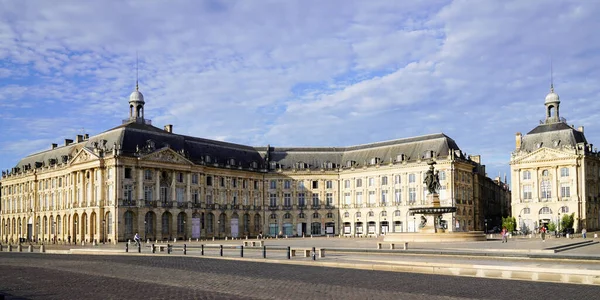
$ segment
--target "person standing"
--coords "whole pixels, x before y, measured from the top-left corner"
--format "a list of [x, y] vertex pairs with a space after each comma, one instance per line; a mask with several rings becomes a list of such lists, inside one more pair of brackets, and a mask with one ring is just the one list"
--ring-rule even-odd
[[507, 228], [505, 227], [503, 227], [501, 232], [502, 242], [503, 243], [507, 243], [507, 234], [508, 236]]
[[582, 234], [583, 239], [587, 239], [586, 238], [587, 231], [584, 227], [581, 232]]

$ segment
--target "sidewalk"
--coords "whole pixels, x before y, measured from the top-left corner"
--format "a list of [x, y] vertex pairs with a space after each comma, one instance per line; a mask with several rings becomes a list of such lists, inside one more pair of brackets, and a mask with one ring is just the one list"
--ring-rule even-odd
[[[540, 239], [514, 238], [503, 244], [500, 240], [490, 240], [482, 242], [452, 243], [410, 243], [408, 250], [376, 250], [377, 242], [383, 242], [381, 238], [320, 238], [265, 239], [268, 254], [266, 259], [262, 257], [262, 248], [245, 247], [244, 258], [240, 257], [240, 247], [242, 240], [193, 241], [170, 243], [173, 247], [172, 255], [165, 252], [150, 253], [149, 244], [144, 243], [140, 254], [132, 243], [129, 247], [129, 253], [125, 253], [125, 242], [115, 245], [81, 246], [47, 245], [47, 253], [131, 255], [161, 255], [183, 256], [183, 244], [187, 247], [187, 256], [202, 258], [254, 261], [268, 263], [295, 264], [331, 267], [403, 272], [411, 272], [444, 275], [523, 280], [600, 285], [600, 240], [576, 238], [572, 239], [560, 238], [549, 238], [545, 242]], [[287, 246], [294, 248], [326, 248], [326, 257], [313, 259], [298, 256], [287, 259]], [[220, 256], [219, 245], [224, 245], [224, 256]], [[205, 255], [201, 257], [200, 246], [205, 245]]]

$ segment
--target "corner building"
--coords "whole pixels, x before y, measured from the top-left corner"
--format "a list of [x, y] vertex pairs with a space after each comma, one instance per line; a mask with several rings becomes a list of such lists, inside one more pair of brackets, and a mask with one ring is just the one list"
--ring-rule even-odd
[[530, 232], [551, 222], [558, 225], [565, 214], [574, 214], [575, 219], [574, 226], [575, 230], [579, 232], [584, 228], [594, 230], [600, 229], [599, 222], [600, 168], [600, 157], [593, 145], [588, 143], [584, 135], [584, 127], [576, 128], [567, 124], [566, 119], [559, 116], [560, 100], [552, 85], [550, 92], [545, 99], [545, 119], [537, 126], [524, 136], [520, 133], [516, 133], [516, 146], [511, 156], [512, 214], [517, 219], [517, 228], [525, 232]]
[[6, 241], [15, 241], [19, 238], [40, 242], [113, 242], [131, 239], [136, 232], [148, 240], [237, 237], [281, 234], [291, 236], [326, 235], [376, 235], [388, 232], [415, 231], [418, 217], [408, 215], [408, 208], [425, 205], [426, 191], [423, 182], [428, 160], [435, 160], [441, 183], [440, 198], [443, 205], [457, 205], [457, 213], [443, 215], [443, 223], [451, 230], [483, 230], [484, 213], [497, 214], [501, 212], [482, 212], [478, 184], [479, 155], [474, 160], [465, 155], [451, 138], [443, 133], [348, 147], [302, 148], [254, 147], [176, 134], [170, 124], [161, 129], [153, 126], [144, 116], [144, 97], [136, 87], [129, 100], [129, 117], [121, 125], [94, 136], [80, 135], [74, 140], [66, 139], [62, 145], [52, 144], [51, 149], [25, 157], [11, 170], [3, 172], [1, 182], [1, 237]]

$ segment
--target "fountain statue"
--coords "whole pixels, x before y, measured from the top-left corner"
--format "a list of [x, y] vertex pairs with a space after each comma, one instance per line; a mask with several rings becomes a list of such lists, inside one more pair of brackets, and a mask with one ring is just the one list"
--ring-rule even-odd
[[414, 228], [416, 232], [398, 233], [387, 233], [383, 241], [398, 242], [396, 241], [411, 242], [432, 242], [455, 241], [470, 241], [485, 240], [485, 234], [478, 232], [452, 232], [447, 230], [443, 225], [443, 215], [456, 212], [457, 208], [454, 206], [441, 206], [438, 192], [441, 187], [439, 176], [439, 171], [435, 170], [435, 161], [432, 160], [428, 162], [429, 168], [425, 175], [423, 183], [428, 192], [426, 199], [425, 205], [422, 206], [409, 208], [408, 213], [412, 217], [415, 222], [412, 227], [416, 227], [416, 221], [417, 215], [420, 215], [420, 221], [418, 228]]

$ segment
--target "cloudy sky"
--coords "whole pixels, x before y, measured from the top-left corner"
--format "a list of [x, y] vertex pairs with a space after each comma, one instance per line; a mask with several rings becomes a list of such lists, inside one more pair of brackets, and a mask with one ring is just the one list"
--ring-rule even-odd
[[600, 35], [600, 1], [498, 1], [494, 0], [438, 1], [257, 0], [157, 1], [26, 1], [0, 0], [0, 169], [11, 169], [19, 159], [83, 132], [93, 135], [121, 124], [128, 115], [128, 96], [135, 88], [137, 51], [139, 58], [139, 82], [146, 101], [145, 115], [158, 127], [171, 123], [177, 133], [257, 146], [346, 146], [442, 132], [453, 138], [467, 154], [480, 154], [490, 177], [509, 172], [508, 163], [517, 132], [527, 133], [544, 118], [544, 96], [549, 92], [551, 61], [553, 65], [555, 90], [561, 97], [561, 115], [576, 126], [584, 125], [588, 142], [600, 144]]

